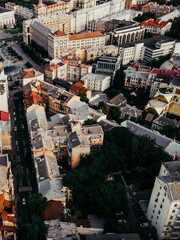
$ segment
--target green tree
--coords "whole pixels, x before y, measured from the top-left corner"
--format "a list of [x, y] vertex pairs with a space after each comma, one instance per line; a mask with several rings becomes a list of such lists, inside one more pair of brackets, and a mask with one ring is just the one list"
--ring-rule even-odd
[[39, 214], [41, 217], [41, 215], [44, 211], [46, 209], [47, 203], [47, 199], [44, 197], [43, 197], [41, 193], [33, 193], [28, 199], [28, 205], [32, 212], [36, 214]]
[[32, 218], [32, 222], [30, 223], [25, 224], [24, 227], [23, 225], [24, 232], [25, 230], [27, 235], [27, 231], [30, 238], [30, 239], [35, 240], [45, 240], [45, 234], [46, 234], [48, 229], [46, 225], [45, 225], [43, 220], [37, 215], [33, 215]]
[[17, 165], [15, 168], [16, 178], [17, 185], [19, 186], [21, 182], [25, 179], [25, 174], [24, 169], [21, 165]]
[[113, 83], [113, 87], [115, 87], [117, 89], [123, 89], [124, 87], [125, 75], [124, 70], [122, 64], [120, 68], [120, 69], [117, 70], [115, 75], [114, 78]]
[[85, 120], [83, 125], [90, 125], [97, 124], [97, 121], [93, 119], [87, 119], [86, 122]]
[[151, 18], [156, 19], [155, 13], [147, 12], [143, 13], [142, 15], [140, 14], [136, 17], [132, 20], [139, 22], [142, 22], [147, 19]]
[[98, 108], [99, 109], [101, 109], [104, 114], [107, 114], [107, 107], [105, 103], [106, 102], [101, 101], [100, 103], [99, 101]]
[[166, 36], [172, 37], [179, 40], [180, 38], [180, 30], [179, 32], [180, 26], [180, 17], [176, 18], [173, 20], [173, 21], [170, 31], [165, 33]]
[[108, 118], [114, 120], [118, 122], [121, 115], [121, 111], [119, 107], [113, 106], [111, 106], [109, 107]]
[[80, 97], [80, 101], [88, 103], [89, 102], [89, 98], [88, 100], [86, 93], [81, 92], [78, 94]]
[[178, 141], [180, 141], [180, 128], [178, 127], [176, 127], [172, 125], [168, 125], [164, 126], [162, 129], [161, 128], [159, 132], [163, 135], [164, 135], [170, 138], [175, 139]]

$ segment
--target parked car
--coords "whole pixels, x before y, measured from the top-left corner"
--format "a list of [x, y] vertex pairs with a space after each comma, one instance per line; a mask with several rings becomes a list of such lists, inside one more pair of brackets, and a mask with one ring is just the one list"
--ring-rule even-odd
[[22, 204], [25, 205], [26, 205], [26, 201], [25, 198], [22, 198]]
[[127, 223], [126, 220], [122, 219], [119, 219], [118, 222], [118, 224], [126, 224]]

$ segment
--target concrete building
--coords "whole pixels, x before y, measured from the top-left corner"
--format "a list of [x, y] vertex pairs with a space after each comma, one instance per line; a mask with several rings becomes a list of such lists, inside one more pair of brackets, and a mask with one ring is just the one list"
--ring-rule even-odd
[[109, 46], [95, 47], [97, 48], [91, 47], [93, 48], [87, 48], [86, 51], [85, 56], [86, 54], [85, 59], [85, 61], [88, 62], [92, 62], [102, 55], [105, 54], [115, 54], [115, 55], [119, 53], [119, 48], [117, 46], [111, 45], [107, 45]]
[[[62, 15], [55, 15], [39, 18], [37, 18], [30, 20], [23, 21], [23, 40], [26, 44], [30, 44], [34, 34], [35, 34], [36, 31], [36, 37], [41, 38], [41, 29], [43, 29], [47, 32], [46, 34], [44, 33], [45, 36], [47, 36], [47, 33], [51, 32], [60, 30], [67, 34], [69, 34], [71, 31], [71, 20], [69, 15], [65, 14], [60, 14]], [[33, 22], [38, 22], [40, 25], [39, 29], [39, 33], [35, 30], [33, 30], [33, 25], [35, 25], [35, 23]], [[46, 27], [49, 29], [44, 29], [44, 27]], [[45, 41], [47, 41], [46, 39]]]
[[4, 74], [4, 70], [2, 65], [0, 62], [0, 104], [1, 102], [0, 107], [0, 111], [9, 112], [8, 105], [8, 99], [9, 95], [8, 84], [7, 76]]
[[157, 4], [159, 3], [153, 2], [149, 2], [143, 6], [142, 7], [141, 9], [143, 13], [146, 12], [148, 12], [155, 13], [156, 17], [160, 17], [161, 16], [169, 13], [173, 11], [174, 9], [173, 10], [170, 6], [162, 5]]
[[175, 40], [170, 38], [165, 37], [162, 39], [157, 40], [149, 42], [145, 42], [144, 44], [145, 48], [144, 51], [144, 55], [143, 60], [147, 62], [153, 59], [153, 58], [157, 59], [158, 57], [167, 55], [173, 53], [175, 46]]
[[86, 28], [90, 31], [99, 31], [103, 33], [111, 31], [115, 29], [120, 25], [118, 24], [125, 24], [125, 22], [128, 26], [130, 24], [132, 25], [133, 23], [136, 24], [133, 20], [138, 14], [142, 14], [141, 12], [132, 10], [130, 9], [126, 9], [114, 14], [110, 14], [104, 17], [97, 20], [93, 20], [89, 22], [88, 23], [88, 28]]
[[120, 55], [110, 54], [105, 54], [103, 55], [97, 59], [96, 63], [93, 64], [93, 72], [96, 74], [100, 74], [110, 76], [113, 82], [113, 80], [117, 70], [120, 68], [121, 60]]
[[77, 33], [86, 30], [88, 27], [88, 22], [92, 22], [91, 21], [100, 19], [110, 14], [118, 13], [120, 11], [124, 9], [125, 1], [123, 0], [112, 0], [112, 1], [95, 6], [91, 8], [83, 9], [76, 11], [71, 13], [71, 32], [73, 33]]
[[88, 74], [81, 78], [82, 79], [80, 80], [84, 82], [84, 86], [88, 89], [94, 91], [100, 91], [102, 92], [109, 87], [110, 87], [111, 77], [109, 76], [99, 74], [95, 74], [91, 73], [89, 74]]
[[149, 73], [147, 72], [135, 71], [135, 69], [129, 70], [130, 69], [126, 69], [125, 71], [124, 69], [125, 77], [125, 81], [124, 86], [128, 88], [145, 87], [143, 88], [147, 89], [147, 87], [151, 85], [151, 79], [149, 77]]
[[105, 35], [104, 35], [101, 33], [97, 32], [85, 33], [81, 34], [67, 35], [59, 31], [57, 32], [48, 34], [48, 53], [50, 57], [55, 58], [60, 58], [63, 56], [63, 52], [71, 49], [71, 50], [84, 49], [94, 47], [101, 47], [105, 45]]
[[34, 11], [31, 9], [21, 6], [18, 5], [12, 2], [9, 2], [5, 3], [5, 8], [11, 10], [13, 10], [16, 18], [18, 22], [19, 21], [31, 19], [34, 17]]
[[45, 81], [49, 82], [49, 83], [53, 84], [53, 80], [57, 78], [62, 79], [66, 81], [67, 75], [67, 64], [63, 62], [58, 62], [58, 63], [50, 65], [50, 66], [45, 68]]
[[115, 29], [113, 32], [110, 32], [110, 44], [119, 45], [125, 43], [132, 42], [140, 40], [142, 40], [144, 37], [145, 30], [143, 26], [132, 26], [128, 27], [124, 27]]
[[147, 217], [153, 226], [156, 228], [158, 237], [160, 239], [180, 239], [180, 226], [179, 228], [180, 214], [179, 209], [180, 199], [179, 192], [180, 184], [179, 180], [180, 164], [177, 160], [172, 162], [166, 162], [162, 163], [161, 168], [159, 174], [156, 178], [147, 211]]
[[159, 19], [155, 20], [151, 18], [149, 19], [148, 19], [144, 21], [140, 24], [140, 26], [144, 26], [147, 32], [151, 32], [153, 34], [158, 34], [163, 35], [167, 32], [170, 31], [172, 24], [171, 22], [167, 22], [158, 20]]
[[14, 11], [12, 10], [7, 9], [2, 7], [0, 7], [0, 28], [4, 28], [5, 25], [8, 28], [13, 28], [16, 23], [15, 20]]
[[169, 21], [170, 19], [174, 20], [173, 19], [180, 16], [180, 10], [177, 10], [173, 11], [164, 15], [163, 15], [157, 19], [160, 19], [160, 21]]

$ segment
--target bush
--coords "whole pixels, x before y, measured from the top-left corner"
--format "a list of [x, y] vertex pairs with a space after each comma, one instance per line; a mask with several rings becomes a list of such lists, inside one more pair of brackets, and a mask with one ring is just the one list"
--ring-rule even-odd
[[27, 68], [32, 68], [34, 66], [29, 62], [27, 61], [25, 65]]

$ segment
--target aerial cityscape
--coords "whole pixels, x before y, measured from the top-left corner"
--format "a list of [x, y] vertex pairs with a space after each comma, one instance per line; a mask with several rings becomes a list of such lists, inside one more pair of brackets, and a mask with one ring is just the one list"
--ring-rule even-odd
[[32, 0], [0, 0], [0, 240], [173, 240], [180, 239], [180, 0]]

